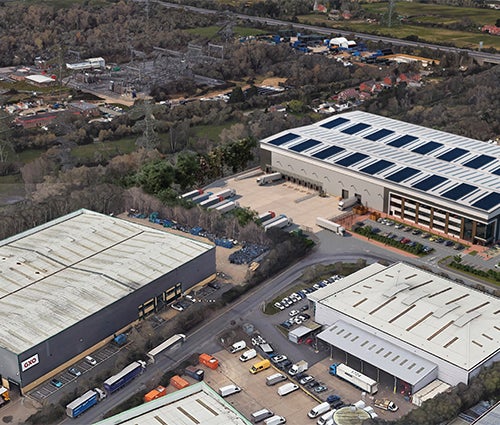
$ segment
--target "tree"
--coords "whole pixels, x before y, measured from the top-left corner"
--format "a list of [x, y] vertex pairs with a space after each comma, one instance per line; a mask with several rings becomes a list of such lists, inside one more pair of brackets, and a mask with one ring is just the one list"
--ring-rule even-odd
[[235, 87], [232, 91], [229, 98], [228, 103], [240, 103], [245, 101], [245, 96], [241, 88], [242, 87]]
[[169, 188], [174, 181], [175, 172], [173, 167], [165, 161], [160, 160], [150, 163], [143, 166], [137, 175], [137, 182], [147, 193], [156, 194], [165, 189]]
[[176, 168], [175, 173], [175, 181], [181, 188], [183, 190], [189, 187], [193, 187], [198, 177], [200, 168], [200, 164], [199, 159], [196, 155], [188, 153], [181, 153], [177, 158]]

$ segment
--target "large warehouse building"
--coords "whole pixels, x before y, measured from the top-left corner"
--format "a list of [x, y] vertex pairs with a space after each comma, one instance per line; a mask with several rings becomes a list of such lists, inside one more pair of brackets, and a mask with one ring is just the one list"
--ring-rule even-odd
[[175, 425], [251, 425], [251, 423], [228, 402], [205, 383], [201, 382], [176, 391], [162, 397], [98, 422], [94, 425], [148, 425], [152, 424]]
[[22, 391], [27, 391], [44, 379], [55, 369], [76, 358], [80, 358], [89, 353], [94, 346], [148, 313], [157, 310], [189, 288], [215, 275], [215, 247], [209, 244], [87, 210], [80, 210], [0, 242], [0, 258], [2, 265], [0, 272], [0, 309], [4, 318], [0, 325], [0, 372], [4, 385], [19, 386]]
[[412, 394], [436, 379], [455, 385], [461, 382], [467, 383], [482, 367], [500, 359], [500, 329], [499, 325], [500, 299], [404, 263], [397, 263], [387, 267], [376, 263], [307, 296], [315, 306], [315, 320], [326, 328], [318, 336], [319, 340], [330, 346], [332, 357], [339, 357], [350, 366], [377, 380], [393, 383], [395, 389]]
[[260, 141], [262, 169], [280, 172], [288, 179], [342, 198], [357, 196], [365, 206], [421, 226], [478, 244], [487, 244], [500, 238], [500, 146], [479, 141], [359, 111], [355, 111], [334, 116], [311, 125], [284, 131]]

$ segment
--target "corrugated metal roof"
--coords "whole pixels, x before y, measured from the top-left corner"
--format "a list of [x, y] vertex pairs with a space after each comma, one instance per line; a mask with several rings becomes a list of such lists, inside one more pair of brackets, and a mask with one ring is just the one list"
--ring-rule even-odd
[[227, 402], [208, 386], [204, 382], [200, 382], [144, 404], [96, 423], [95, 425], [144, 425], [157, 424], [180, 425], [252, 425], [231, 404]]
[[19, 353], [69, 327], [121, 298], [213, 248], [212, 245], [138, 224], [86, 210], [80, 210], [0, 242], [0, 311], [10, 319], [0, 322], [0, 345], [15, 353]]
[[317, 337], [322, 340], [351, 354], [385, 371], [391, 371], [392, 374], [412, 385], [416, 385], [423, 380], [429, 375], [433, 375], [433, 379], [437, 377], [437, 365], [419, 356], [388, 342], [382, 338], [367, 332], [343, 321], [337, 321], [327, 329], [320, 333]]
[[312, 294], [310, 298], [370, 327], [380, 335], [386, 334], [403, 341], [412, 346], [417, 347], [466, 370], [470, 370], [483, 361], [500, 353], [500, 329], [498, 325], [498, 314], [500, 310], [500, 299], [404, 263], [397, 263], [382, 269], [380, 264], [374, 264]]

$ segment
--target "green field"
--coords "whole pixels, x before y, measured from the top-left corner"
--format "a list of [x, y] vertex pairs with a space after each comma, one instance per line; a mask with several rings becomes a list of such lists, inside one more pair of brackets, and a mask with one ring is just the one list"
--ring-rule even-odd
[[78, 146], [72, 149], [71, 154], [74, 158], [79, 159], [83, 162], [104, 159], [110, 159], [116, 156], [130, 153], [136, 150], [136, 137], [127, 137], [119, 140], [93, 143], [93, 144]]
[[[412, 21], [417, 21], [438, 24], [450, 24], [455, 22], [459, 22], [465, 18], [469, 19], [477, 25], [480, 26], [487, 24], [494, 25], [496, 20], [500, 18], [500, 11], [487, 8], [475, 8], [459, 7], [411, 2], [401, 1], [403, 2], [395, 2], [394, 17], [400, 16], [408, 18]], [[388, 9], [388, 2], [363, 4], [362, 8], [368, 12], [380, 15], [386, 14]]]
[[218, 142], [220, 134], [223, 130], [232, 126], [237, 121], [230, 121], [223, 124], [217, 125], [211, 125], [197, 126], [193, 128], [196, 138], [203, 138], [208, 139], [214, 142]]

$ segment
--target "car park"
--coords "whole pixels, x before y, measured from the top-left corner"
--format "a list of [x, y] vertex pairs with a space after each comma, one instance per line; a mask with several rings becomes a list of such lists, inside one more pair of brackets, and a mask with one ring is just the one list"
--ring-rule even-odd
[[193, 303], [196, 303], [197, 301], [192, 295], [188, 294], [187, 293], [184, 298], [189, 301]]
[[286, 329], [288, 329], [294, 324], [292, 323], [288, 320], [283, 322], [280, 325]]
[[305, 385], [307, 388], [312, 389], [316, 386], [320, 384], [315, 380], [314, 379], [310, 381], [306, 384]]
[[184, 309], [184, 307], [178, 302], [176, 303], [171, 304], [171, 308], [177, 311], [182, 312]]
[[208, 286], [213, 289], [220, 289], [220, 284], [214, 281], [208, 283]]
[[344, 405], [343, 401], [339, 399], [340, 400], [335, 401], [331, 403], [331, 407], [334, 409], [338, 409]]
[[442, 243], [444, 242], [444, 238], [440, 237], [438, 237], [435, 242], [438, 243]]
[[420, 236], [424, 239], [427, 239], [431, 237], [431, 234], [429, 233], [424, 233]]
[[310, 315], [306, 313], [302, 313], [301, 316], [305, 319], [303, 320], [307, 320], [311, 318], [311, 317]]
[[454, 250], [460, 250], [464, 249], [464, 246], [459, 243], [456, 243], [453, 247]]
[[449, 240], [445, 240], [444, 245], [448, 247], [448, 246], [452, 246], [454, 243], [453, 241]]
[[289, 316], [292, 317], [293, 317], [299, 314], [299, 311], [297, 310], [292, 310], [289, 312]]
[[380, 233], [380, 229], [375, 227], [371, 229], [371, 232], [376, 234], [379, 233]]
[[404, 232], [408, 232], [412, 230], [413, 229], [409, 226], [406, 226], [402, 229]]
[[401, 229], [405, 226], [404, 225], [400, 223], [396, 223], [395, 225], [395, 229]]
[[305, 311], [309, 309], [309, 307], [306, 303], [306, 305], [302, 306], [300, 309], [301, 312]]
[[415, 229], [411, 232], [413, 236], [414, 235], [420, 235], [422, 233], [421, 230], [417, 229]]
[[284, 370], [288, 370], [288, 369], [293, 363], [288, 359], [287, 359], [283, 361], [278, 363], [277, 365], [280, 369]]
[[72, 375], [76, 377], [79, 377], [81, 375], [81, 371], [75, 367], [70, 367], [68, 370], [68, 372]]
[[50, 382], [54, 387], [58, 388], [62, 387], [63, 384], [62, 383], [59, 379], [55, 378], [52, 378]]

